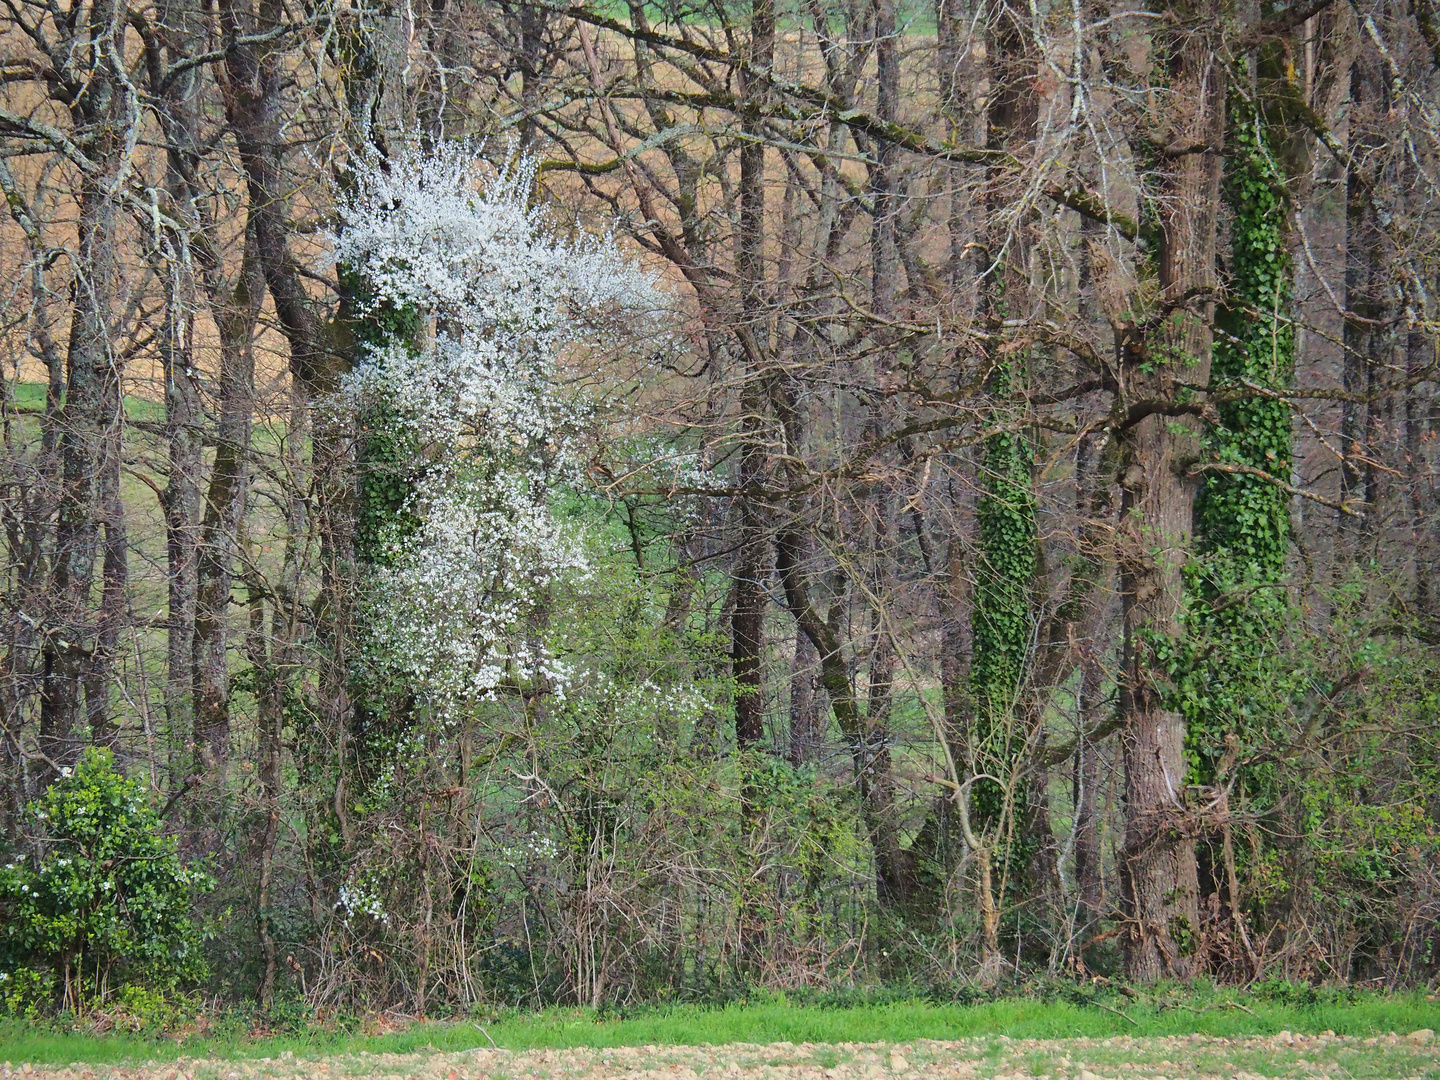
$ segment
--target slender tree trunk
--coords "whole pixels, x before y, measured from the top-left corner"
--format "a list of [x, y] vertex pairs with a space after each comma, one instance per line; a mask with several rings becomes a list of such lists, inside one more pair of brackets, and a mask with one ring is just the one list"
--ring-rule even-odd
[[823, 748], [825, 733], [817, 684], [819, 657], [814, 644], [801, 628], [796, 627], [790, 682], [790, 724], [789, 757], [792, 764], [799, 766], [811, 763], [818, 759]]
[[[1346, 176], [1345, 296], [1342, 385], [1348, 395], [1365, 395], [1373, 385], [1377, 346], [1385, 311], [1382, 295], [1384, 288], [1384, 236], [1374, 217], [1364, 180], [1357, 171], [1377, 148], [1364, 138], [1350, 148], [1353, 167]], [[1376, 499], [1374, 469], [1366, 463], [1374, 457], [1366, 445], [1373, 426], [1371, 418], [1379, 404], [1351, 399], [1342, 402], [1340, 492], [1341, 504], [1361, 512]], [[1361, 558], [1361, 543], [1370, 526], [1370, 520], [1342, 512], [1337, 515], [1338, 542], [1335, 556], [1337, 573], [1344, 573]], [[1382, 92], [1366, 62], [1355, 59], [1350, 70], [1350, 109], [1357, 115], [1383, 107]]]
[[252, 339], [263, 287], [255, 254], [254, 230], [248, 230], [238, 285], [214, 299], [220, 339], [219, 408], [215, 456], [205, 500], [204, 516], [197, 565], [196, 614], [193, 643], [194, 667], [195, 745], [210, 768], [222, 767], [229, 753], [230, 705], [228, 649], [230, 597], [237, 553], [237, 538], [245, 506], [254, 396]]
[[[222, 88], [227, 123], [234, 137], [246, 184], [255, 255], [281, 331], [289, 347], [289, 368], [297, 392], [309, 408], [334, 391], [353, 354], [354, 336], [344, 312], [332, 324], [321, 318], [304, 281], [300, 265], [290, 246], [289, 195], [292, 189], [284, 171], [286, 153], [283, 91], [289, 78], [280, 46], [272, 42], [246, 42], [227, 51]], [[312, 767], [320, 773], [320, 755], [331, 755], [333, 790], [313, 793], [320, 814], [330, 814], [347, 844], [354, 834], [346, 788], [352, 708], [349, 690], [353, 562], [353, 491], [350, 448], [341, 419], [319, 414], [310, 429], [315, 534], [318, 538], [320, 594], [315, 603], [319, 710], [325, 737], [312, 743]], [[277, 0], [260, 0], [258, 8], [246, 0], [219, 0], [218, 11], [222, 32], [234, 41], [281, 25], [287, 16]], [[366, 133], [375, 105], [346, 89], [352, 120]]]
[[[179, 287], [178, 274], [167, 276], [167, 314], [160, 347], [165, 383], [166, 427], [169, 473], [163, 499], [167, 539], [167, 678], [165, 696], [166, 721], [173, 740], [191, 739], [193, 730], [191, 661], [194, 635], [197, 535], [199, 520], [199, 477], [201, 466], [200, 406], [194, 383], [195, 373], [190, 353], [191, 321], [188, 295]], [[191, 754], [176, 754], [176, 763], [182, 760], [188, 766]]]
[[[170, 574], [171, 607], [170, 678], [168, 697], [172, 714], [178, 713], [184, 683], [193, 762], [201, 772], [224, 761], [228, 752], [229, 700], [227, 637], [230, 582], [243, 507], [253, 401], [253, 361], [251, 343], [265, 288], [259, 267], [255, 210], [248, 213], [240, 264], [233, 280], [226, 276], [220, 236], [198, 183], [202, 151], [200, 78], [194, 69], [173, 80], [166, 74], [169, 65], [204, 48], [207, 17], [191, 0], [168, 0], [161, 29], [166, 55], [152, 58], [150, 73], [153, 92], [167, 102], [162, 117], [169, 143], [167, 182], [180, 219], [189, 230], [184, 244], [192, 256], [169, 269], [166, 358], [168, 429], [171, 439], [172, 473], [166, 495], [170, 546], [174, 560]], [[197, 271], [218, 332], [220, 366], [215, 396], [219, 407], [215, 454], [204, 502], [200, 504], [199, 372], [191, 354], [193, 282], [189, 275]]]
[[[1085, 738], [1083, 730], [1076, 744], [1072, 793], [1075, 817], [1075, 883], [1077, 907], [1081, 929], [1092, 925], [1103, 915], [1102, 898], [1102, 855], [1098, 801], [1100, 747]], [[1100, 695], [1100, 665], [1097, 658], [1088, 657], [1082, 662], [1081, 689], [1081, 723], [1085, 724], [1097, 711], [1093, 703]]]
[[118, 734], [111, 714], [112, 690], [118, 648], [122, 631], [129, 621], [128, 570], [128, 550], [125, 511], [120, 494], [121, 423], [117, 420], [109, 426], [102, 448], [102, 460], [99, 472], [99, 514], [104, 533], [102, 548], [102, 586], [94, 648], [88, 661], [85, 676], [86, 715], [91, 743], [116, 750]]
[[[763, 380], [767, 351], [764, 248], [765, 228], [765, 147], [757, 128], [741, 148], [736, 266], [741, 290], [742, 344], [749, 368], [742, 403], [747, 440], [742, 450], [741, 487], [748, 490], [741, 496], [740, 521], [744, 536], [736, 573], [735, 602], [731, 615], [732, 673], [736, 686], [736, 738], [740, 749], [758, 746], [764, 739], [764, 698], [762, 682], [763, 621], [767, 603], [763, 579], [767, 574], [766, 541], [757, 492], [750, 491], [763, 480], [765, 450], [762, 443]], [[775, 40], [775, 12], [772, 0], [754, 0], [752, 5], [749, 50], [750, 62], [761, 71], [768, 71], [773, 61]], [[744, 89], [746, 99], [762, 103], [769, 96], [766, 77], [746, 75]]]
[[1436, 561], [1434, 481], [1425, 457], [1426, 430], [1434, 405], [1433, 387], [1427, 394], [1427, 385], [1419, 382], [1421, 371], [1429, 361], [1432, 350], [1420, 329], [1416, 327], [1407, 334], [1406, 363], [1407, 379], [1415, 382], [1405, 394], [1405, 474], [1409, 508], [1414, 607], [1419, 617], [1428, 621], [1435, 620], [1435, 588], [1430, 579]]
[[[819, 654], [820, 681], [851, 753], [866, 830], [876, 858], [877, 891], [882, 902], [890, 906], [905, 905], [915, 891], [914, 854], [901, 846], [888, 733], [881, 716], [872, 717], [861, 710], [847, 667], [837, 626], [843, 617], [842, 598], [837, 595], [826, 618], [821, 616], [814, 606], [799, 558], [802, 543], [796, 530], [786, 528], [777, 539], [777, 567], [790, 611]], [[877, 707], [882, 693], [888, 694], [888, 680], [882, 669], [891, 661], [882, 659], [881, 685], [877, 685]]]
[[256, 919], [263, 963], [259, 991], [262, 1007], [269, 1009], [273, 1005], [278, 965], [278, 952], [272, 907], [274, 864], [283, 790], [282, 737], [287, 689], [299, 665], [301, 622], [299, 587], [309, 535], [305, 489], [306, 470], [298, 448], [304, 445], [308, 424], [303, 394], [294, 388], [286, 434], [284, 462], [292, 483], [286, 508], [284, 545], [280, 571], [274, 581], [267, 640], [264, 597], [267, 591], [247, 542], [242, 548], [249, 609], [246, 653], [256, 677], [257, 740], [257, 772], [261, 787], [261, 827], [253, 841], [258, 873], [256, 888]]
[[[892, 315], [900, 277], [900, 260], [898, 246], [898, 218], [901, 207], [900, 195], [896, 188], [900, 149], [892, 141], [880, 140], [875, 148], [875, 164], [869, 167], [869, 181], [873, 203], [871, 247], [872, 304], [877, 315], [887, 318]], [[900, 97], [900, 73], [899, 44], [894, 0], [873, 0], [876, 61], [876, 114], [883, 122], [896, 123], [899, 119]]]

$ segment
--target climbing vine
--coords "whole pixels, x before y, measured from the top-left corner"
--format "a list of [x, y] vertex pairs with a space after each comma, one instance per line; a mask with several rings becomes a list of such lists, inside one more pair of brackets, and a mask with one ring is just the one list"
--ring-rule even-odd
[[[412, 474], [419, 450], [413, 433], [402, 422], [392, 403], [383, 399], [366, 402], [357, 417], [355, 555], [363, 564], [385, 563], [388, 544], [411, 533], [420, 521], [406, 506], [415, 480]], [[337, 266], [337, 275], [351, 313], [349, 328], [354, 337], [358, 363], [365, 364], [397, 345], [413, 352], [419, 350], [425, 329], [423, 315], [414, 303], [397, 303], [379, 295], [363, 269], [351, 263]]]
[[[980, 544], [973, 618], [973, 654], [971, 680], [976, 709], [976, 748], [995, 759], [1012, 765], [1018, 750], [1012, 721], [1014, 706], [1024, 673], [1031, 636], [1030, 590], [1037, 567], [1035, 501], [1030, 479], [1035, 456], [1030, 440], [1021, 432], [1001, 431], [991, 435], [984, 445], [982, 494], [977, 510]], [[997, 823], [1002, 811], [1002, 791], [996, 782], [985, 780], [975, 784], [973, 801], [980, 825]], [[1008, 395], [1014, 387], [1014, 360], [998, 368], [992, 384], [997, 395]]]
[[1206, 459], [1218, 468], [1207, 474], [1197, 504], [1197, 556], [1189, 570], [1191, 610], [1186, 662], [1176, 666], [1178, 703], [1187, 720], [1187, 751], [1193, 780], [1214, 783], [1227, 748], [1240, 755], [1263, 734], [1261, 718], [1283, 691], [1284, 673], [1273, 670], [1275, 628], [1286, 615], [1285, 578], [1289, 534], [1288, 493], [1275, 481], [1288, 482], [1292, 464], [1292, 421], [1289, 403], [1267, 391], [1285, 391], [1294, 380], [1295, 336], [1290, 314], [1293, 269], [1286, 242], [1289, 199], [1273, 127], [1252, 99], [1236, 94], [1231, 98], [1225, 195], [1232, 213], [1228, 301], [1219, 314], [1211, 375], [1219, 420], [1206, 433]]

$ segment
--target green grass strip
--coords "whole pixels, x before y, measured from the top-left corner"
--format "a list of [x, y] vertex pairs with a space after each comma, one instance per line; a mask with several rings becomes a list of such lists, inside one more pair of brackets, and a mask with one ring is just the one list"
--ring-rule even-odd
[[651, 1045], [719, 1045], [729, 1043], [791, 1043], [900, 1042], [918, 1039], [942, 1040], [1004, 1035], [1014, 1039], [1202, 1034], [1220, 1037], [1272, 1035], [1282, 1031], [1363, 1036], [1440, 1027], [1440, 1004], [1416, 997], [1368, 997], [1353, 1003], [1285, 1004], [1249, 1000], [1243, 1009], [1226, 1006], [1225, 999], [1188, 999], [1186, 1008], [1120, 1002], [1109, 1007], [1125, 1014], [1090, 1005], [1019, 999], [972, 1005], [935, 1005], [920, 1001], [838, 1008], [790, 1005], [782, 1000], [714, 1008], [679, 1006], [621, 1019], [607, 1019], [590, 1010], [552, 1009], [536, 1014], [513, 1014], [480, 1028], [474, 1021], [420, 1024], [388, 1035], [312, 1032], [262, 1038], [201, 1036], [180, 1040], [57, 1032], [12, 1021], [0, 1023], [0, 1060], [41, 1064], [118, 1064], [186, 1059], [274, 1059], [287, 1052], [302, 1058], [361, 1053], [456, 1052], [495, 1045], [512, 1050]]

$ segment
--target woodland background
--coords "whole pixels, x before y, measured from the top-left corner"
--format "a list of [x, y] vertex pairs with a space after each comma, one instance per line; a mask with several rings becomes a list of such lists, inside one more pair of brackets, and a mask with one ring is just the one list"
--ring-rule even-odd
[[[85, 904], [122, 942], [84, 966], [88, 930], [6, 942], [5, 972], [35, 1000], [100, 1001], [131, 983], [199, 984], [218, 999], [433, 1014], [482, 1004], [711, 999], [748, 987], [829, 987], [884, 981], [956, 992], [1036, 976], [1318, 981], [1395, 987], [1434, 980], [1440, 960], [1436, 424], [1440, 272], [1440, 16], [1431, 0], [906, 0], [511, 2], [507, 0], [3, 0], [0, 111], [3, 264], [0, 669], [0, 842], [9, 850], [0, 917], [20, 926], [23, 882], [73, 847], [94, 856]], [[397, 437], [394, 417], [341, 392], [377, 343], [425, 332], [366, 302], [368, 279], [334, 254], [339, 203], [367, 170], [461, 146], [513, 179], [560, 236], [606, 235], [655, 278], [656, 313], [555, 350], [546, 393], [569, 408], [572, 468], [543, 471], [527, 496], [577, 536], [585, 556], [504, 609], [520, 640], [484, 693], [437, 695], [413, 667], [372, 664], [389, 646], [362, 612], [436, 452]], [[98, 799], [164, 831], [153, 854], [102, 858], [26, 806], [74, 807], [80, 776]], [[139, 895], [204, 935], [185, 962], [159, 937], [149, 968], [133, 957], [148, 923]], [[165, 883], [106, 901], [117, 858], [168, 867]], [[84, 748], [109, 749], [127, 786]]]

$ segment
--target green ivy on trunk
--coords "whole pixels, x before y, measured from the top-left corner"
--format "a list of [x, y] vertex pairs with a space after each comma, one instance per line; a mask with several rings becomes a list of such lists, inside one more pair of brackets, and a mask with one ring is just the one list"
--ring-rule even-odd
[[1192, 780], [1210, 784], [1222, 778], [1226, 753], [1242, 759], [1264, 733], [1262, 719], [1285, 692], [1285, 673], [1272, 670], [1274, 630], [1286, 615], [1285, 577], [1289, 535], [1288, 490], [1292, 460], [1291, 405], [1277, 395], [1292, 386], [1295, 366], [1295, 329], [1290, 315], [1293, 271], [1286, 237], [1289, 198], [1274, 127], [1254, 100], [1232, 94], [1224, 193], [1232, 213], [1228, 295], [1219, 312], [1211, 378], [1219, 418], [1206, 433], [1206, 472], [1197, 502], [1196, 557], [1189, 570], [1191, 607], [1187, 662], [1177, 672], [1179, 704], [1187, 719], [1187, 749]]
[[[1037, 566], [1035, 500], [1032, 488], [1033, 445], [1023, 432], [999, 431], [985, 441], [982, 468], [982, 494], [977, 510], [980, 544], [973, 618], [973, 653], [971, 681], [976, 707], [975, 742], [977, 765], [983, 772], [986, 758], [1012, 766], [1023, 739], [1015, 730], [1016, 706], [1032, 638], [1030, 593]], [[990, 779], [975, 784], [973, 800], [978, 826], [989, 827], [998, 823], [1004, 806], [1001, 786]], [[1000, 366], [991, 383], [998, 397], [1013, 391], [1014, 360]], [[1009, 419], [1008, 411], [1001, 409], [1000, 420]]]

